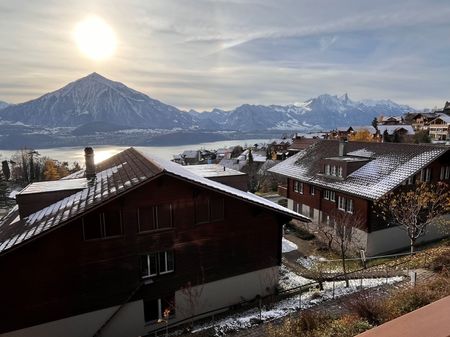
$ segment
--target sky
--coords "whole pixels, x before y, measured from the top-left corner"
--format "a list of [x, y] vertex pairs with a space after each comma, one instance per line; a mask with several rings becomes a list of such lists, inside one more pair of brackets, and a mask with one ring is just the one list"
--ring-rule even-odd
[[[49, 0], [0, 0], [0, 100], [12, 103], [25, 102], [95, 71], [108, 78], [121, 82], [154, 98], [182, 109], [208, 110], [215, 107], [229, 109], [245, 103], [256, 104], [292, 104], [325, 93], [340, 95], [348, 93], [351, 99], [389, 99], [418, 108], [442, 107], [450, 97], [450, 1], [446, 0], [366, 0], [135, 0], [121, 1], [107, 0], [71, 1]], [[115, 54], [108, 59], [97, 61], [87, 58], [78, 48], [73, 36], [76, 25], [90, 15], [96, 15], [108, 23], [116, 34], [117, 46]]]

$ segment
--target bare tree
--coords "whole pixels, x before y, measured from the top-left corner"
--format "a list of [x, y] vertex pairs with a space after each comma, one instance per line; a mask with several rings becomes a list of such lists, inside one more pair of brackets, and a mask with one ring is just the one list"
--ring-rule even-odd
[[351, 248], [357, 249], [361, 246], [361, 242], [358, 239], [355, 229], [361, 229], [365, 223], [364, 216], [359, 212], [350, 213], [342, 210], [336, 210], [330, 215], [330, 220], [334, 227], [335, 232], [334, 241], [339, 251], [341, 257], [344, 277], [346, 283], [346, 287], [349, 287], [349, 284], [347, 272], [346, 257]]
[[188, 314], [191, 319], [191, 328], [193, 327], [194, 317], [197, 313], [198, 307], [199, 307], [204, 287], [205, 280], [204, 279], [204, 271], [201, 267], [201, 277], [199, 281], [198, 279], [197, 285], [192, 284], [189, 280], [181, 289], [182, 294], [186, 297], [188, 304]]
[[378, 216], [383, 218], [389, 225], [398, 225], [407, 232], [410, 242], [410, 253], [413, 254], [417, 240], [426, 233], [428, 225], [432, 223], [441, 224], [446, 230], [450, 226], [449, 220], [443, 216], [450, 211], [450, 193], [448, 185], [442, 182], [436, 184], [432, 184], [421, 182], [412, 189], [407, 188], [388, 193], [376, 202], [375, 207]]

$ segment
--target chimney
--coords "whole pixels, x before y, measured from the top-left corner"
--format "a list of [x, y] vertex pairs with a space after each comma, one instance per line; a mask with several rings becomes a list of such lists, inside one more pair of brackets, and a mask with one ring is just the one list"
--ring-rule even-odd
[[347, 153], [347, 140], [345, 139], [340, 139], [339, 142], [339, 156], [342, 157], [346, 155]]
[[92, 147], [87, 147], [84, 149], [85, 155], [85, 177], [88, 179], [94, 178], [96, 174], [96, 170], [94, 160], [94, 151]]

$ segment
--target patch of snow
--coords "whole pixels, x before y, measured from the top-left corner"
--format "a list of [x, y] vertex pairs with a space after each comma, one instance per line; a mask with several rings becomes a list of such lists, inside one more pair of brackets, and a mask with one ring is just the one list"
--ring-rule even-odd
[[283, 237], [282, 240], [282, 253], [285, 253], [293, 251], [298, 249], [298, 246], [294, 243], [288, 240]]
[[278, 283], [279, 288], [283, 290], [287, 290], [299, 287], [307, 284], [314, 283], [314, 280], [308, 279], [298, 275], [297, 274], [292, 272], [287, 268], [283, 265], [281, 265], [280, 270], [279, 285]]
[[309, 308], [327, 300], [333, 299], [333, 292], [335, 298], [354, 293], [361, 290], [361, 285], [363, 289], [371, 288], [387, 284], [393, 284], [402, 281], [404, 277], [391, 277], [385, 278], [354, 280], [349, 281], [350, 285], [347, 289], [345, 286], [345, 281], [339, 281], [335, 282], [333, 287], [333, 282], [325, 282], [323, 291], [314, 290], [304, 293], [300, 296], [298, 294], [275, 303], [271, 308], [263, 307], [261, 313], [257, 307], [238, 314], [232, 314], [218, 321], [210, 323], [206, 323], [193, 330], [194, 333], [211, 328], [214, 328], [214, 336], [221, 336], [259, 324], [260, 321], [269, 321], [283, 317], [293, 312], [303, 309]]
[[311, 255], [312, 256], [307, 256], [299, 258], [298, 258], [296, 262], [303, 266], [304, 268], [309, 269], [313, 268], [319, 261], [321, 262], [326, 261], [326, 259], [322, 257]]

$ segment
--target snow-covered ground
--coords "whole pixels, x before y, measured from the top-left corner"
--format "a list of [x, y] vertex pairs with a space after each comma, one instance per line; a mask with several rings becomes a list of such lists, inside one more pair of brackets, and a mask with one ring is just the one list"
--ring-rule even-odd
[[298, 246], [294, 243], [288, 240], [283, 237], [282, 240], [282, 253], [285, 253], [299, 249], [298, 248]]
[[326, 259], [322, 257], [311, 255], [309, 256], [307, 256], [297, 259], [297, 263], [298, 263], [307, 269], [310, 269], [314, 267], [316, 263], [326, 261]]
[[295, 288], [299, 287], [303, 285], [309, 284], [314, 282], [314, 280], [308, 279], [298, 275], [292, 272], [287, 268], [283, 265], [281, 265], [280, 270], [279, 284], [279, 288], [282, 290], [286, 290]]
[[[361, 284], [363, 289], [372, 288], [386, 284], [393, 284], [402, 281], [404, 277], [391, 277], [389, 278], [382, 278], [355, 280], [350, 280], [350, 286], [346, 289], [344, 281], [335, 281], [333, 287], [333, 282], [324, 282], [324, 291], [315, 290], [306, 292], [301, 295], [296, 294], [275, 303], [269, 307], [264, 307], [260, 312], [258, 308], [254, 308], [238, 314], [232, 314], [218, 321], [206, 323], [197, 327], [193, 332], [199, 332], [213, 327], [215, 336], [222, 336], [235, 331], [248, 328], [258, 324], [262, 321], [269, 321], [283, 317], [293, 312], [303, 309], [309, 308], [322, 302], [333, 298], [333, 293], [335, 298], [350, 294], [361, 290]], [[280, 288], [285, 289], [286, 285], [297, 286], [312, 282], [306, 279], [291, 272], [282, 265], [281, 272]]]

